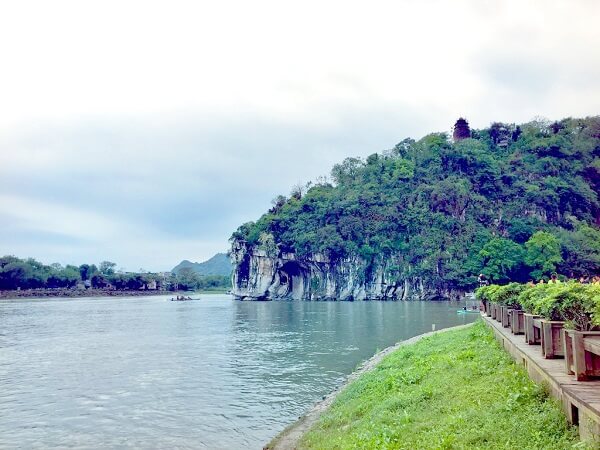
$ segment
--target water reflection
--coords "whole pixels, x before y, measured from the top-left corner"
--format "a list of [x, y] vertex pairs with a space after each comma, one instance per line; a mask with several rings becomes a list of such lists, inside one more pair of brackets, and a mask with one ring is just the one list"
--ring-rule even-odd
[[403, 339], [431, 330], [431, 322], [439, 328], [474, 321], [473, 315], [456, 315], [456, 306], [442, 303], [413, 303], [369, 302], [363, 303], [237, 302], [226, 296], [204, 296], [202, 302], [168, 302], [165, 297], [101, 299], [75, 299], [0, 301], [0, 448], [66, 447], [205, 448], [258, 448], [344, 379], [358, 364], [376, 351]]

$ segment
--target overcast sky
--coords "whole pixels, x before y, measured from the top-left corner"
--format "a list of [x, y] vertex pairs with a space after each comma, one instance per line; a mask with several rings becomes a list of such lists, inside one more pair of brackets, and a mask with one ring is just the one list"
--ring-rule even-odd
[[329, 173], [332, 165], [348, 156], [363, 156], [392, 147], [405, 137], [419, 138], [432, 131], [448, 131], [458, 116], [466, 116], [474, 128], [486, 127], [491, 121], [524, 122], [538, 115], [554, 119], [600, 114], [600, 2], [594, 0], [436, 1], [244, 1], [20, 1], [1, 2], [0, 14], [0, 253], [36, 258], [44, 262], [77, 263], [110, 260], [127, 269], [168, 270], [184, 258], [199, 262], [228, 249], [228, 237], [241, 223], [259, 218], [277, 194], [288, 194], [292, 186]]

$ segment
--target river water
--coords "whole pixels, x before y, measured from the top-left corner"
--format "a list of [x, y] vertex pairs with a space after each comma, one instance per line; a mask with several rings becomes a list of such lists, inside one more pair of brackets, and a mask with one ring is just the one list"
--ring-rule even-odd
[[203, 295], [200, 301], [171, 302], [165, 297], [0, 300], [0, 448], [173, 448], [258, 449], [321, 398], [341, 383], [359, 364], [377, 351], [402, 340], [431, 330], [433, 322], [437, 329], [472, 322], [477, 314], [456, 314], [457, 304], [418, 302], [239, 302], [226, 295]]

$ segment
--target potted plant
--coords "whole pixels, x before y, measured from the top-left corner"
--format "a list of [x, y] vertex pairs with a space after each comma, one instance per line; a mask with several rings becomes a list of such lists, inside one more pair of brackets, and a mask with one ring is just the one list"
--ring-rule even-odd
[[[534, 312], [544, 317], [539, 319], [540, 337], [540, 341], [542, 352], [545, 358], [550, 359], [564, 356], [562, 329], [565, 323], [564, 310], [565, 294], [569, 291], [571, 283], [559, 283], [555, 284], [549, 284], [539, 290], [543, 290], [543, 295], [537, 296], [534, 307]], [[534, 318], [534, 328], [539, 320]]]
[[501, 287], [497, 285], [489, 285], [478, 288], [475, 293], [476, 297], [484, 301], [487, 306], [486, 314], [493, 319], [498, 320], [500, 317], [500, 310], [498, 302], [495, 299], [495, 292]]
[[524, 285], [512, 282], [504, 286], [501, 286], [493, 292], [493, 296], [498, 303], [502, 305], [501, 309], [502, 313], [502, 325], [505, 327], [511, 327], [512, 331], [512, 312], [516, 309], [521, 309], [521, 306], [518, 301], [518, 295], [527, 287]]
[[583, 285], [574, 283], [567, 286], [562, 294], [562, 313], [567, 322], [562, 334], [563, 340], [563, 350], [565, 358], [565, 369], [568, 374], [574, 374], [578, 381], [586, 380], [600, 376], [600, 285]]
[[541, 325], [539, 321], [542, 317], [537, 311], [537, 305], [540, 299], [544, 296], [547, 285], [543, 284], [537, 284], [539, 285], [526, 286], [518, 295], [518, 302], [522, 307], [523, 311], [523, 330], [526, 342], [531, 345], [536, 345], [541, 343]]

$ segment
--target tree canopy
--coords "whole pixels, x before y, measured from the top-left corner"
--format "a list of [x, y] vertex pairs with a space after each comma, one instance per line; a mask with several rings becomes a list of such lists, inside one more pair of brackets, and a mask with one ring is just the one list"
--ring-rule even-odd
[[178, 273], [125, 272], [115, 270], [116, 264], [109, 261], [102, 261], [98, 267], [94, 264], [69, 265], [63, 266], [58, 263], [46, 265], [32, 258], [22, 259], [12, 256], [0, 257], [0, 290], [50, 288], [75, 288], [79, 283], [84, 283], [84, 287], [99, 288], [108, 288], [120, 290], [134, 290], [147, 289], [150, 284], [157, 283], [157, 288], [167, 290], [228, 289], [231, 285], [230, 276], [208, 275], [201, 275], [189, 268], [183, 269]]
[[524, 280], [530, 277], [546, 277], [556, 270], [572, 277], [600, 271], [599, 225], [600, 221], [600, 116], [581, 119], [568, 118], [557, 122], [538, 120], [519, 125], [496, 122], [486, 129], [472, 129], [466, 134], [468, 123], [456, 122], [454, 140], [445, 133], [432, 133], [419, 140], [405, 139], [391, 149], [362, 158], [348, 158], [333, 167], [330, 181], [321, 180], [294, 191], [289, 197], [279, 196], [273, 201], [273, 207], [255, 222], [244, 223], [232, 234], [232, 239], [244, 241], [250, 246], [267, 247], [269, 252], [292, 252], [303, 258], [319, 252], [336, 261], [354, 256], [363, 260], [365, 272], [384, 258], [390, 262], [391, 276], [398, 280], [414, 277], [455, 287], [473, 286], [478, 274], [483, 272], [496, 281]]

